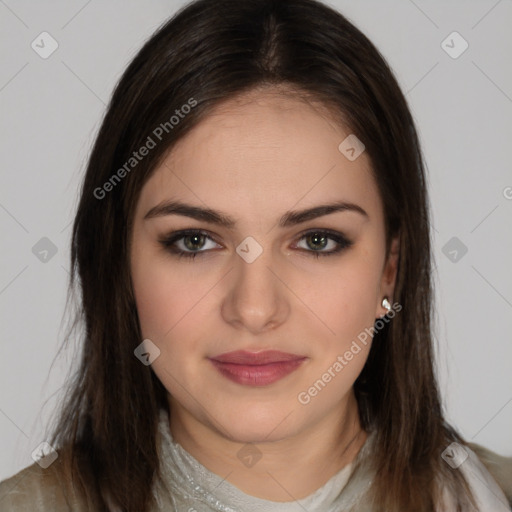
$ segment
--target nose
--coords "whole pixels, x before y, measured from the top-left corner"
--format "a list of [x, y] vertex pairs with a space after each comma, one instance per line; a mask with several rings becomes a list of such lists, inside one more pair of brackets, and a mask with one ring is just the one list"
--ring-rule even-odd
[[229, 274], [228, 290], [222, 304], [222, 315], [224, 320], [240, 330], [246, 330], [255, 335], [266, 331], [275, 329], [285, 322], [290, 312], [289, 295], [276, 266], [272, 264], [270, 251], [265, 251], [254, 261], [249, 263], [237, 255], [234, 262], [235, 267]]

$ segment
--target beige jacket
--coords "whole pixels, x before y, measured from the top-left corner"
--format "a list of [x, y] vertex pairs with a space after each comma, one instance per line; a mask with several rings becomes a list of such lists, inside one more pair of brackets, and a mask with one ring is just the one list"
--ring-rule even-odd
[[84, 503], [79, 500], [68, 480], [63, 474], [61, 461], [58, 457], [55, 462], [45, 469], [36, 463], [23, 469], [10, 478], [0, 482], [0, 512], [37, 512], [42, 511], [63, 512], [90, 512], [94, 509], [91, 504]]
[[474, 451], [503, 490], [512, 508], [512, 457], [503, 457], [482, 446], [476, 444], [470, 443], [469, 447]]

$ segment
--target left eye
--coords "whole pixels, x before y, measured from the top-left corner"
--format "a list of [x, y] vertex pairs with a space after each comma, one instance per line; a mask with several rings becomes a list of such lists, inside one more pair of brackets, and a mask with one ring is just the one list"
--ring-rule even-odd
[[[169, 252], [180, 257], [195, 258], [197, 254], [201, 254], [205, 252], [209, 249], [213, 249], [216, 243], [210, 235], [202, 231], [193, 230], [177, 232], [170, 235], [165, 239], [159, 241]], [[311, 253], [315, 257], [333, 255], [349, 248], [353, 243], [340, 233], [322, 230], [314, 230], [301, 235], [299, 241], [306, 240], [307, 248], [301, 247], [306, 252]], [[206, 240], [214, 244], [210, 247], [205, 247]], [[331, 246], [329, 250], [325, 250], [329, 245]]]
[[[340, 234], [335, 234], [323, 231], [315, 231], [313, 232], [309, 232], [302, 236], [300, 240], [305, 240], [307, 245], [306, 250], [311, 249], [316, 256], [323, 255], [328, 255], [339, 252], [344, 248], [351, 244]], [[322, 250], [327, 248], [330, 243], [331, 249], [329, 250]]]

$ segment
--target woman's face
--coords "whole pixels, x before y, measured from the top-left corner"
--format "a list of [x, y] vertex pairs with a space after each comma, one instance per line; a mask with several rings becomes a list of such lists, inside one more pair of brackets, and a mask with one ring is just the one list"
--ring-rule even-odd
[[[130, 257], [134, 292], [143, 337], [158, 347], [160, 353], [151, 366], [168, 392], [173, 414], [213, 429], [233, 440], [244, 442], [270, 441], [295, 435], [344, 408], [352, 392], [352, 387], [366, 360], [371, 342], [367, 331], [385, 311], [381, 304], [383, 296], [392, 297], [396, 266], [396, 253], [386, 262], [383, 208], [367, 156], [338, 148], [349, 134], [306, 103], [274, 93], [253, 92], [238, 100], [231, 100], [218, 108], [179, 142], [143, 187], [136, 209]], [[294, 362], [266, 364], [214, 363], [216, 356], [239, 350], [255, 353], [273, 350], [294, 355]], [[162, 207], [167, 201], [195, 207], [195, 216]], [[346, 208], [333, 211], [301, 212], [336, 203], [346, 203]], [[167, 246], [162, 242], [182, 230], [199, 231], [169, 242]], [[181, 258], [175, 251], [185, 251]]]

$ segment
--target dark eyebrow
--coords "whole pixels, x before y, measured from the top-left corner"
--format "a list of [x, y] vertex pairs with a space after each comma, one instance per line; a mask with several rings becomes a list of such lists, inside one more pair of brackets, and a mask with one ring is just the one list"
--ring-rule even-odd
[[[179, 215], [189, 217], [194, 219], [221, 226], [232, 230], [236, 224], [236, 220], [221, 212], [206, 208], [186, 204], [179, 201], [168, 200], [164, 201], [150, 209], [144, 217], [145, 220], [157, 217], [169, 215]], [[283, 228], [296, 225], [329, 214], [342, 211], [352, 211], [360, 214], [367, 218], [369, 217], [366, 211], [358, 205], [348, 202], [341, 201], [333, 203], [320, 205], [304, 210], [286, 212], [281, 218], [278, 225]]]

